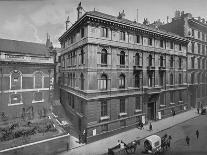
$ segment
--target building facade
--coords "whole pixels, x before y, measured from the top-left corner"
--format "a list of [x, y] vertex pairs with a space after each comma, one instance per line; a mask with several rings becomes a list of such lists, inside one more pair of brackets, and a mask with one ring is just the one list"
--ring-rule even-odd
[[188, 75], [189, 93], [189, 101], [192, 107], [201, 107], [205, 105], [206, 105], [207, 93], [207, 76], [206, 72], [207, 66], [207, 56], [206, 58], [207, 50], [207, 22], [199, 17], [195, 18], [191, 16], [193, 15], [189, 13], [184, 13], [184, 11], [180, 12], [181, 11], [175, 11], [175, 16], [172, 20], [172, 22], [161, 26], [160, 27], [168, 31], [170, 31], [186, 38], [190, 41], [188, 45], [187, 60], [188, 63], [187, 68]]
[[46, 116], [48, 112], [51, 105], [50, 103], [53, 99], [53, 82], [54, 66], [54, 62], [53, 58], [50, 54], [50, 50], [44, 45], [35, 43], [4, 39], [0, 39], [0, 102], [0, 112], [1, 116], [0, 118], [0, 122], [14, 120], [20, 118], [30, 119], [39, 118]]
[[81, 133], [84, 129], [87, 134], [87, 139], [91, 141], [134, 127], [140, 119], [144, 124], [150, 120], [161, 119], [172, 115], [172, 109], [177, 113], [182, 112], [188, 109], [187, 98], [187, 80], [186, 71], [187, 59], [186, 55], [188, 40], [180, 36], [155, 29], [148, 26], [130, 21], [124, 18], [124, 12], [120, 13], [118, 17], [105, 14], [96, 11], [86, 12], [82, 17], [81, 12], [82, 7], [78, 6], [78, 19], [59, 39], [62, 48], [61, 55], [61, 76], [60, 97], [61, 104], [66, 108], [74, 126]]

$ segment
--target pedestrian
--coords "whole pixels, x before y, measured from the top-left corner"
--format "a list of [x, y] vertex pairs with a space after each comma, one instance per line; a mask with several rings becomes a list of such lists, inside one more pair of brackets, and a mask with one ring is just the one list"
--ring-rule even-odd
[[170, 148], [172, 138], [169, 134], [168, 141], [168, 147]]
[[197, 111], [199, 115], [199, 108], [197, 108]]
[[186, 140], [186, 142], [189, 147], [190, 144], [190, 139], [187, 135]]
[[152, 124], [150, 122], [149, 126], [149, 130], [152, 131]]
[[197, 129], [196, 132], [197, 140], [199, 137], [199, 131]]

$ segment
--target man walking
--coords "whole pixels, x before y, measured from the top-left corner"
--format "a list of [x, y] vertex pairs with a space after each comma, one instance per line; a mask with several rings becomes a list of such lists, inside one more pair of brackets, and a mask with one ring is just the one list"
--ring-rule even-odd
[[150, 122], [149, 126], [149, 130], [152, 131], [152, 124]]
[[199, 115], [199, 108], [197, 108], [197, 111]]
[[199, 131], [197, 129], [196, 132], [197, 140], [199, 137]]
[[186, 140], [186, 142], [189, 147], [190, 144], [190, 139], [187, 135]]

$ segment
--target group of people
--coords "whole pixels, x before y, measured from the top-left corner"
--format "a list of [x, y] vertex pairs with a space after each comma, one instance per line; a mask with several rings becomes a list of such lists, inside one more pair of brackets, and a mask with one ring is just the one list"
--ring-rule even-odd
[[[186, 143], [189, 147], [190, 145], [190, 137], [188, 136], [186, 136], [185, 141], [186, 139]], [[199, 138], [199, 131], [197, 129], [195, 133], [197, 138], [198, 140]]]

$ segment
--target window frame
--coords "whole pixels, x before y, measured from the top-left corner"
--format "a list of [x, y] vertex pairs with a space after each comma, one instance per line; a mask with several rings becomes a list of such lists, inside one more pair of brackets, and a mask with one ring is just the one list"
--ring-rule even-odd
[[101, 117], [109, 116], [108, 115], [108, 107], [107, 100], [102, 100], [100, 104], [101, 104]]

